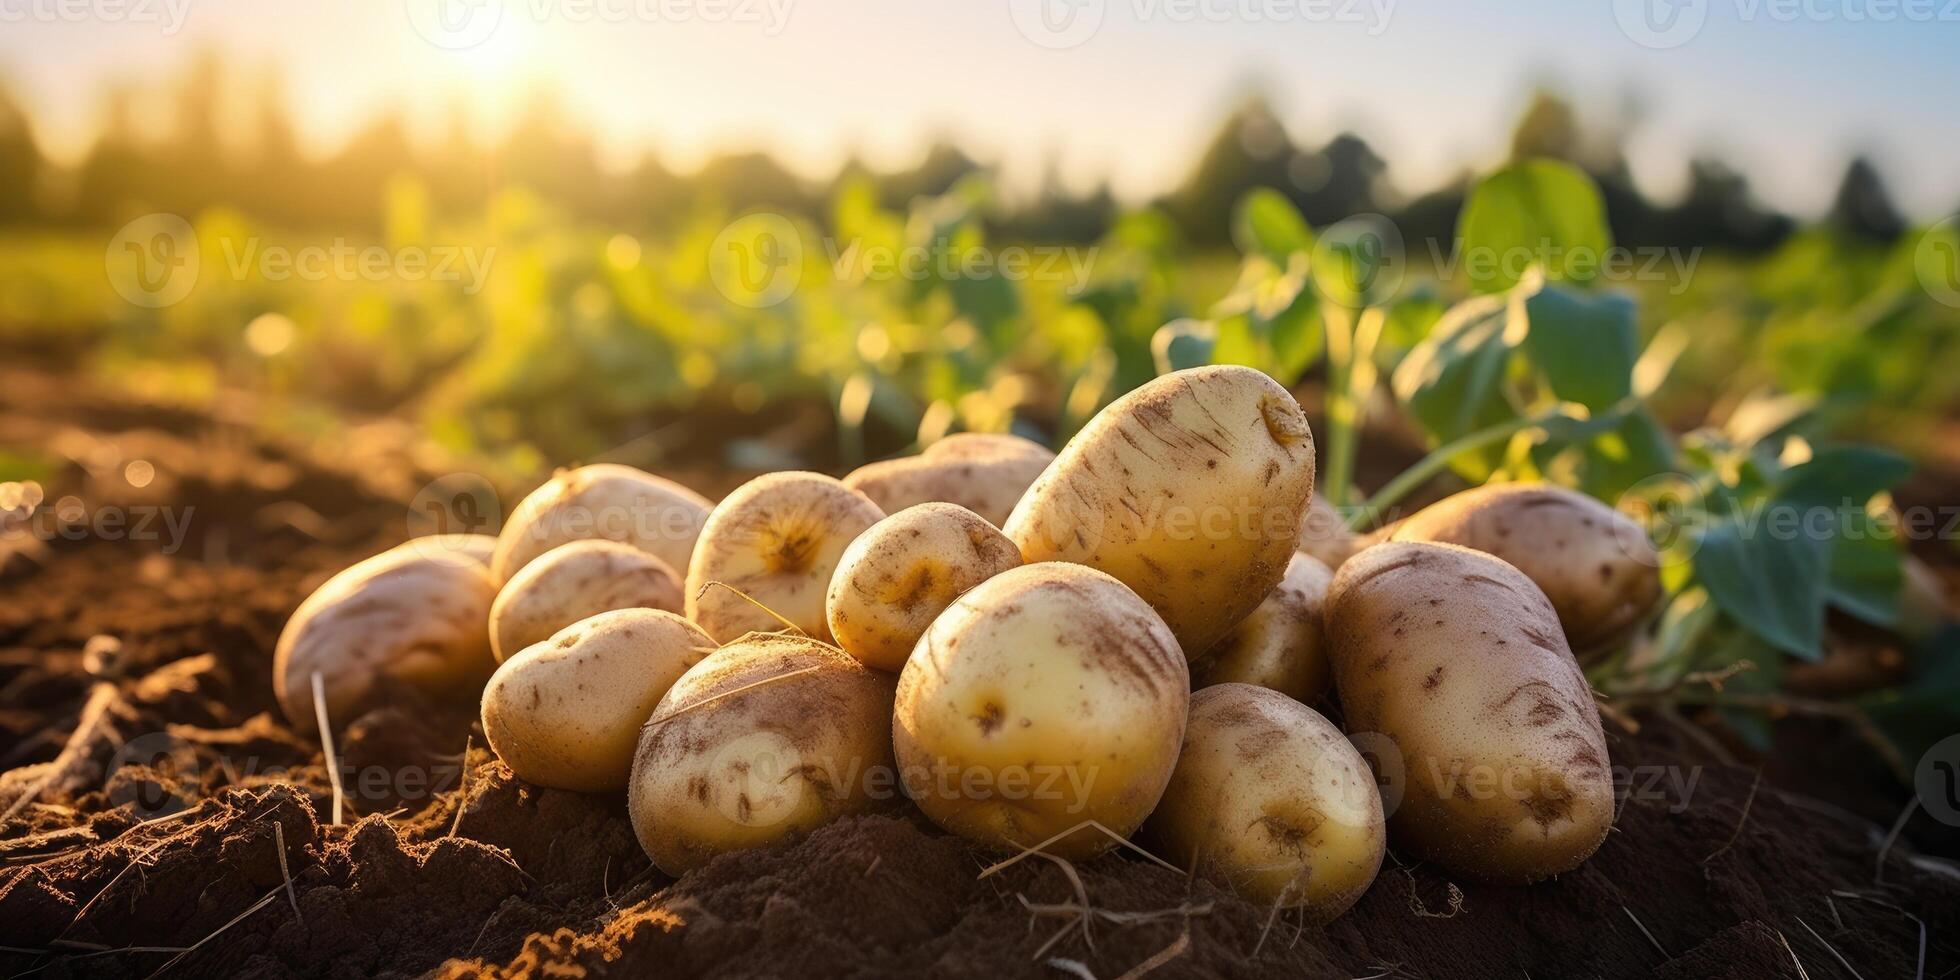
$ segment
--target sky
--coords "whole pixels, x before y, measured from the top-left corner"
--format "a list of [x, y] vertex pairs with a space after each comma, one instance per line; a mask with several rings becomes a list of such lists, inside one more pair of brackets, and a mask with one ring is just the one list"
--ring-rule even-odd
[[1678, 192], [1690, 156], [1712, 151], [1744, 171], [1767, 203], [1803, 215], [1822, 213], [1850, 156], [1870, 153], [1903, 207], [1916, 218], [1938, 218], [1960, 208], [1960, 0], [958, 0], [0, 0], [0, 78], [29, 109], [44, 147], [62, 159], [78, 159], [101, 121], [104, 84], [171, 76], [204, 50], [280, 75], [309, 149], [328, 151], [382, 109], [401, 105], [425, 134], [444, 132], [447, 113], [464, 105], [477, 132], [494, 133], [543, 85], [554, 91], [568, 113], [597, 133], [607, 159], [624, 163], [650, 147], [682, 170], [720, 151], [763, 147], [814, 178], [855, 154], [881, 167], [911, 165], [934, 138], [951, 138], [1002, 169], [1008, 184], [1030, 187], [1051, 167], [1078, 190], [1106, 180], [1133, 201], [1167, 189], [1186, 171], [1224, 112], [1255, 88], [1269, 94], [1296, 141], [1314, 146], [1347, 128], [1362, 134], [1390, 163], [1393, 184], [1412, 194], [1503, 158], [1511, 127], [1535, 87], [1548, 84], [1574, 98], [1589, 125], [1624, 125], [1635, 176], [1654, 195]]

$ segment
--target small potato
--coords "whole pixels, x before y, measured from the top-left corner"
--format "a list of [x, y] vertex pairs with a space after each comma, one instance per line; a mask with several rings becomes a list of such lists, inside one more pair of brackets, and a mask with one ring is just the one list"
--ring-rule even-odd
[[499, 592], [489, 614], [493, 655], [500, 662], [529, 646], [553, 636], [558, 631], [598, 613], [617, 609], [646, 608], [678, 613], [684, 609], [681, 578], [665, 561], [631, 546], [607, 540], [584, 540], [556, 547], [523, 567]]
[[601, 539], [626, 543], [656, 556], [680, 572], [688, 567], [695, 543], [714, 504], [684, 486], [631, 467], [615, 464], [597, 464], [561, 471], [518, 504], [500, 535], [491, 570], [500, 584], [508, 582], [525, 565], [551, 549], [576, 540]]
[[846, 549], [830, 582], [826, 605], [830, 633], [844, 650], [867, 665], [891, 672], [899, 671], [930, 623], [959, 595], [999, 573], [1021, 564], [1018, 549], [997, 528], [966, 508], [946, 503], [924, 503], [904, 509], [873, 525]]
[[[756, 478], [736, 490], [711, 513], [686, 576], [686, 615], [720, 642], [730, 642], [750, 632], [783, 630], [784, 625], [760, 604], [819, 641], [831, 640], [825, 613], [826, 591], [841, 556], [854, 539], [885, 516], [871, 500], [830, 477], [809, 472], [781, 472]], [[729, 588], [709, 587], [717, 581]]]
[[1202, 659], [1192, 665], [1195, 688], [1235, 682], [1267, 688], [1305, 704], [1313, 704], [1328, 692], [1332, 676], [1323, 643], [1323, 603], [1334, 572], [1311, 555], [1295, 553], [1279, 586]]
[[1007, 434], [960, 433], [945, 437], [927, 447], [919, 456], [874, 462], [849, 473], [842, 482], [866, 494], [888, 514], [926, 501], [954, 503], [973, 511], [997, 527], [1004, 523], [1018, 500], [1056, 455], [1036, 442]]
[[1307, 509], [1314, 479], [1315, 446], [1300, 406], [1282, 386], [1257, 370], [1233, 366], [1211, 366], [1176, 372], [1148, 383], [1106, 406], [1068, 445], [1025, 495], [1003, 529], [1021, 549], [1024, 562], [1069, 561], [1100, 569], [1130, 587], [1160, 614], [1187, 655], [1201, 655], [1255, 608], [1279, 582], [1300, 538], [1300, 517]]
[[1525, 573], [1550, 599], [1573, 650], [1583, 653], [1610, 646], [1625, 638], [1651, 611], [1662, 595], [1657, 552], [1641, 528], [1626, 516], [1588, 496], [1548, 483], [1490, 485], [1461, 492], [1423, 509], [1400, 523], [1386, 539], [1396, 541], [1432, 541], [1461, 545], [1497, 556]]
[[1362, 546], [1359, 538], [1347, 525], [1337, 510], [1322, 497], [1314, 495], [1302, 517], [1300, 537], [1297, 550], [1313, 556], [1331, 569], [1335, 569]]
[[627, 797], [631, 821], [642, 847], [661, 871], [678, 876], [723, 853], [794, 839], [842, 815], [865, 811], [896, 791], [889, 734], [894, 679], [806, 636], [757, 633], [723, 647], [687, 671], [671, 687], [641, 731]]
[[1392, 542], [1365, 549], [1342, 566], [1330, 588], [1325, 611], [1329, 654], [1348, 731], [1385, 742], [1383, 777], [1402, 786], [1389, 822], [1399, 847], [1465, 875], [1501, 882], [1526, 883], [1575, 868], [1595, 851], [1613, 824], [1614, 800], [1608, 754], [1591, 690], [1572, 656], [1549, 599], [1520, 570], [1486, 553], [1443, 543]]
[[316, 729], [312, 676], [319, 673], [328, 717], [337, 724], [374, 705], [377, 683], [384, 679], [404, 682], [437, 694], [464, 693], [479, 684], [495, 669], [486, 625], [497, 588], [487, 569], [472, 559], [459, 559], [454, 552], [398, 546], [337, 573], [302, 602], [282, 631], [275, 648], [273, 671], [276, 698], [292, 727], [306, 733]]
[[1074, 830], [1044, 850], [1070, 859], [1092, 857], [1115, 845], [1107, 835], [1082, 825], [1092, 819], [1125, 836], [1135, 830], [1155, 806], [1174, 767], [1190, 700], [1187, 663], [1172, 634], [1149, 606], [1114, 578], [1081, 565], [1053, 562], [1012, 568], [966, 593], [934, 621], [900, 674], [891, 734], [907, 792], [937, 825], [993, 849], [1008, 850], [1035, 845]]
[[625, 608], [602, 613], [569, 626], [542, 642], [527, 646], [503, 662], [484, 689], [481, 711], [483, 729], [492, 748], [519, 778], [539, 785], [585, 792], [617, 791], [626, 787], [640, 729], [675, 680], [716, 648], [711, 638], [675, 613], [647, 608]]
[[1383, 806], [1370, 767], [1337, 727], [1309, 707], [1269, 689], [1230, 682], [1201, 690], [1192, 695], [1190, 718], [1175, 772], [1148, 826], [1170, 858], [1264, 906], [1303, 907], [1313, 922], [1326, 923], [1353, 906], [1377, 875], [1385, 850]]

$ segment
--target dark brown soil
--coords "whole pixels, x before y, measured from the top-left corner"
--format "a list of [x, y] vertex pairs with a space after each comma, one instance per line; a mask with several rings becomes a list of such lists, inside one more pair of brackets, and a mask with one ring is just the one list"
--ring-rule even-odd
[[[568, 975], [580, 972], [802, 976], [1116, 976], [1155, 965], [1152, 976], [1479, 977], [1915, 977], [1960, 971], [1960, 871], [1902, 839], [1880, 858], [1885, 828], [1851, 812], [1896, 812], [1905, 792], [1870, 776], [1871, 760], [1849, 747], [1821, 756], [1846, 774], [1806, 773], [1809, 793], [1853, 786], [1856, 798], [1824, 803], [1752, 768], [1711, 763], [1679, 729], [1652, 722], [1637, 736], [1610, 731], [1614, 764], [1631, 775], [1617, 828], [1591, 862], [1560, 879], [1527, 888], [1486, 887], [1392, 858], [1356, 909], [1326, 928], [1306, 927], [1133, 856], [1111, 855], [1075, 868], [1097, 918], [1087, 931], [1028, 909], [1077, 899], [1064, 869], [1033, 858], [982, 879], [988, 857], [935, 830], [907, 807], [833, 824], [790, 846], [727, 856], [676, 881], [654, 872], [635, 842], [620, 798], [541, 789], [515, 780], [483, 747], [471, 704], [424, 704], [405, 691], [394, 708], [339, 722], [347, 813], [337, 825], [320, 747], [285, 727], [270, 696], [270, 651], [286, 615], [327, 574], [407, 533], [401, 516], [421, 474], [404, 461], [387, 480], [366, 456], [356, 479], [340, 451], [306, 454], [204, 419], [75, 406], [61, 424], [144, 449], [173, 503], [196, 506], [194, 529], [177, 552], [134, 541], [58, 540], [16, 556], [0, 574], [0, 772], [0, 811], [57, 755], [100, 682], [115, 691], [83, 759], [0, 832], [0, 976], [487, 974]], [[0, 398], [0, 448], [45, 450], [39, 429]], [[126, 492], [76, 469], [61, 476], [99, 504]], [[117, 662], [122, 673], [97, 682], [84, 663]], [[196, 465], [164, 465], [189, 446]]]

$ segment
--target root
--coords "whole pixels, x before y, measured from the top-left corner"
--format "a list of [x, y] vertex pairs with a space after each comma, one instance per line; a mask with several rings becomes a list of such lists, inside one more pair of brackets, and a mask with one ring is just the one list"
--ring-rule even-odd
[[325, 701], [322, 676], [316, 670], [311, 676], [311, 684], [316, 720], [322, 743], [324, 758], [333, 792], [331, 823], [337, 826], [343, 822], [344, 793]]
[[98, 680], [92, 687], [89, 697], [81, 711], [75, 730], [47, 771], [16, 798], [0, 816], [0, 826], [9, 822], [51, 786], [66, 775], [86, 754], [110, 708], [120, 700], [115, 684]]
[[1716, 857], [1729, 850], [1739, 838], [1751, 812], [1752, 806], [1761, 782], [1762, 770], [1758, 768], [1745, 802], [1735, 830], [1723, 845], [1702, 859], [1701, 864], [1705, 866]]
[[1040, 853], [1046, 856], [1043, 849], [1085, 828], [1092, 828], [1106, 835], [1124, 847], [1175, 873], [1186, 874], [1185, 870], [1178, 867], [1152, 853], [1112, 830], [1097, 820], [1085, 820], [1054, 835], [1041, 843], [1024, 848], [1016, 855], [985, 868], [978, 877], [984, 879], [1034, 854]]

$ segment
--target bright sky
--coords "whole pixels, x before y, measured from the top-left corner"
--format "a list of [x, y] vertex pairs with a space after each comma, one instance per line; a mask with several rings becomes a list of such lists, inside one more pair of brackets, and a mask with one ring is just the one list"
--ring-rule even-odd
[[1427, 190], [1464, 165], [1496, 161], [1531, 87], [1546, 80], [1578, 98], [1585, 117], [1611, 119], [1639, 97], [1631, 148], [1637, 176], [1654, 193], [1677, 191], [1689, 154], [1713, 149], [1745, 171], [1770, 203], [1808, 215], [1821, 211], [1852, 152], [1872, 152], [1904, 207], [1924, 218], [1960, 209], [1960, 8], [1955, 0], [1242, 0], [142, 0], [0, 0], [0, 75], [29, 106], [44, 144], [73, 159], [93, 137], [107, 80], [171, 77], [196, 53], [215, 45], [242, 63], [280, 72], [309, 146], [329, 149], [383, 106], [402, 103], [428, 132], [460, 100], [491, 131], [539, 84], [549, 83], [617, 160], [651, 146], [683, 169], [720, 150], [764, 146], [810, 176], [826, 174], [853, 152], [882, 166], [909, 165], [933, 136], [949, 136], [1003, 166], [1009, 180], [1031, 185], [1051, 159], [1077, 187], [1108, 176], [1120, 194], [1138, 198], [1168, 187], [1186, 170], [1223, 111], [1256, 82], [1271, 94], [1294, 137], [1310, 146], [1353, 127], [1395, 165], [1390, 178], [1406, 191]]

